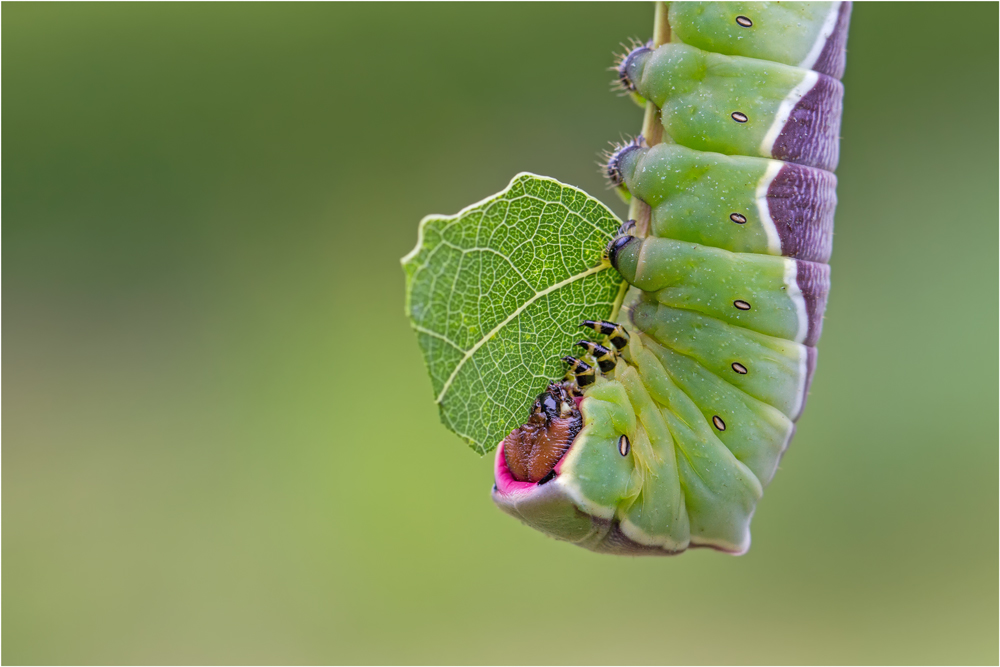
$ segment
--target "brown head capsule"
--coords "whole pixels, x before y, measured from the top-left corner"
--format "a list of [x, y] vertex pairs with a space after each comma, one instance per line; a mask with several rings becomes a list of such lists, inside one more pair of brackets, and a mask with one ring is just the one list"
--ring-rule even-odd
[[551, 383], [545, 391], [537, 397], [526, 423], [509, 434], [503, 442], [505, 462], [513, 477], [518, 481], [536, 483], [547, 481], [557, 463], [570, 446], [582, 427], [582, 418], [570, 390], [561, 383]]

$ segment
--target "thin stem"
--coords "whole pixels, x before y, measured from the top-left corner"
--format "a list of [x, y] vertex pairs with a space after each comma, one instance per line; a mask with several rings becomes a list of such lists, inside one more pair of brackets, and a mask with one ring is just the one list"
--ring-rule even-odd
[[[653, 146], [663, 141], [663, 128], [660, 118], [660, 111], [653, 102], [647, 100], [642, 129], [642, 134], [648, 146]], [[671, 41], [671, 31], [667, 14], [667, 3], [662, 0], [656, 0], [655, 7], [653, 38], [653, 48]], [[631, 201], [628, 218], [636, 221], [635, 236], [647, 236], [650, 228], [651, 210], [648, 204], [633, 196]]]
[[668, 4], [662, 0], [660, 0], [655, 3], [654, 27], [653, 42], [655, 48], [671, 41], [671, 30], [668, 18]]

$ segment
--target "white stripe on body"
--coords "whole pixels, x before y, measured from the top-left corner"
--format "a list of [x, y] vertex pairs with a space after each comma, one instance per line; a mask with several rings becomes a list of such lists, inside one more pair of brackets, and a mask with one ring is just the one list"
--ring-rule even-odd
[[803, 294], [797, 283], [797, 263], [795, 260], [786, 258], [783, 280], [786, 286], [786, 291], [793, 304], [796, 312], [798, 323], [798, 329], [793, 340], [797, 343], [803, 343], [807, 336], [809, 327], [809, 322], [807, 309]]
[[760, 146], [761, 155], [771, 156], [774, 144], [787, 123], [791, 113], [802, 98], [815, 86], [819, 79], [819, 74], [808, 69], [800, 83], [796, 85], [780, 104], [774, 121], [768, 130]]
[[767, 195], [769, 189], [773, 181], [780, 171], [783, 165], [782, 161], [771, 160], [763, 176], [758, 182], [755, 194], [758, 215], [767, 238], [767, 253], [774, 255], [782, 255], [782, 250], [780, 237], [770, 213]]
[[797, 66], [807, 69], [811, 69], [819, 58], [829, 39], [832, 35], [836, 27], [839, 17], [842, 2], [831, 2], [831, 8], [824, 21], [816, 40], [805, 58]]

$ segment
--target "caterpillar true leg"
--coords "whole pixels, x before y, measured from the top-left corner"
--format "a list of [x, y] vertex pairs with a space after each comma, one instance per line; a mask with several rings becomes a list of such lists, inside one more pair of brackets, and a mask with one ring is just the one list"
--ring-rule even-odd
[[570, 366], [569, 371], [573, 376], [578, 386], [581, 388], [588, 386], [594, 382], [596, 378], [596, 373], [594, 368], [582, 361], [574, 357], [568, 356], [561, 359]]
[[615, 350], [590, 341], [582, 340], [577, 342], [577, 345], [583, 348], [593, 357], [602, 373], [607, 373], [615, 368], [617, 361], [617, 354]]
[[592, 320], [586, 320], [579, 326], [589, 328], [599, 333], [609, 337], [609, 342], [618, 350], [623, 350], [628, 343], [630, 338], [628, 332], [622, 325], [608, 321], [600, 320], [596, 321]]

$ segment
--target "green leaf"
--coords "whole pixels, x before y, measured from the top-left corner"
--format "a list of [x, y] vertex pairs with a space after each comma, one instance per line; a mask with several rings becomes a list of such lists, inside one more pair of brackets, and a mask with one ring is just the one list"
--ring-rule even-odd
[[578, 324], [585, 319], [610, 319], [617, 313], [627, 285], [602, 255], [621, 223], [605, 205], [579, 189], [548, 178], [522, 172], [503, 191], [452, 216], [429, 216], [421, 220], [417, 245], [402, 261], [406, 276], [406, 310], [423, 351], [443, 423], [481, 453], [490, 452], [514, 428], [525, 421], [532, 401], [552, 379], [562, 379], [566, 369], [560, 357], [570, 354], [583, 333]]

